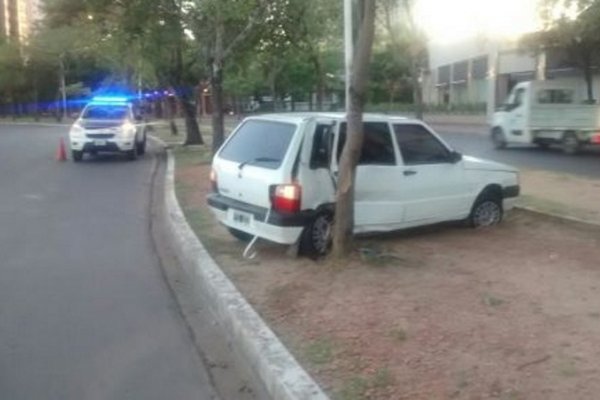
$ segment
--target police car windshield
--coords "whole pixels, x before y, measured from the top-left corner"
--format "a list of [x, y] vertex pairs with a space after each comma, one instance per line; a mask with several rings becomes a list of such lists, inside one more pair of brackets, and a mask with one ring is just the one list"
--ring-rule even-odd
[[82, 118], [87, 119], [117, 120], [121, 120], [126, 118], [128, 110], [128, 107], [124, 105], [92, 105], [87, 108], [83, 113]]

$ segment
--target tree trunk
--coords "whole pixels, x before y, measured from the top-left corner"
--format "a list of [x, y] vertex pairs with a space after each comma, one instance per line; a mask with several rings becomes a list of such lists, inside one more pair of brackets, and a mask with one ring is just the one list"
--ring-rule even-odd
[[352, 248], [352, 243], [354, 223], [354, 191], [356, 172], [356, 166], [358, 162], [363, 142], [363, 123], [362, 118], [374, 35], [375, 0], [364, 0], [359, 3], [362, 7], [362, 18], [360, 24], [357, 44], [353, 60], [352, 74], [350, 80], [350, 95], [347, 118], [348, 127], [346, 143], [343, 150], [340, 162], [339, 178], [336, 199], [335, 218], [333, 230], [333, 248], [332, 257], [340, 259], [348, 256]]
[[220, 147], [223, 143], [225, 138], [224, 131], [223, 93], [222, 80], [222, 66], [220, 62], [214, 61], [212, 68], [211, 84], [212, 90], [211, 102], [212, 106], [212, 117], [213, 139], [213, 143], [212, 148], [213, 154], [217, 152]]
[[413, 89], [413, 98], [415, 109], [415, 117], [420, 120], [423, 120], [423, 102], [422, 89], [420, 79], [420, 70], [418, 65], [416, 61], [413, 61], [411, 72], [411, 77]]
[[195, 103], [190, 100], [186, 95], [180, 97], [180, 100], [184, 115], [186, 130], [186, 139], [184, 145], [203, 145], [204, 141], [200, 131], [197, 119], [197, 109]]

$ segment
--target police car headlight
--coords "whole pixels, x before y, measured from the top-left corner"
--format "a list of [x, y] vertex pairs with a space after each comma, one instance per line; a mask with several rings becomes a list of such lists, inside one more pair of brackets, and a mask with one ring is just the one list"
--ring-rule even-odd
[[85, 129], [77, 122], [71, 127], [70, 134], [70, 136], [73, 138], [80, 138], [84, 136]]
[[126, 123], [121, 126], [121, 131], [124, 136], [129, 137], [135, 135], [136, 129], [135, 125], [129, 122]]

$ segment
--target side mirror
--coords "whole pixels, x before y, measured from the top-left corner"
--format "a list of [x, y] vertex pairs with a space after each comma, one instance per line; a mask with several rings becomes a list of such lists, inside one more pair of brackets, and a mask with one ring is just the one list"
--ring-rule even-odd
[[453, 164], [455, 164], [463, 160], [463, 155], [460, 153], [456, 151], [452, 151], [450, 154], [450, 162]]

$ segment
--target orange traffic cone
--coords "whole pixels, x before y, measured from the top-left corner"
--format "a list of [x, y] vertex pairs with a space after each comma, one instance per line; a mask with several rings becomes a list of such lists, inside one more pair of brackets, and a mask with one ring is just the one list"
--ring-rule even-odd
[[56, 154], [56, 161], [60, 161], [62, 162], [67, 160], [67, 155], [65, 143], [64, 138], [61, 137], [59, 141], [59, 145]]

